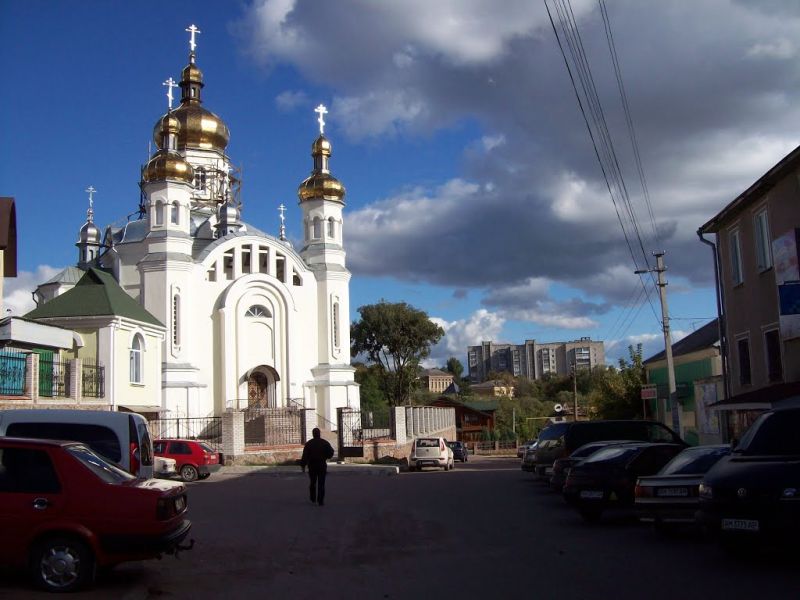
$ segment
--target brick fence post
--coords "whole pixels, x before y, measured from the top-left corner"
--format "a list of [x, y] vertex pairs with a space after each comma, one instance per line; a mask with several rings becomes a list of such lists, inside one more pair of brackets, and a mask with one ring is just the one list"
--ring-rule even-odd
[[27, 398], [33, 403], [37, 403], [39, 396], [39, 355], [32, 352], [26, 355], [25, 389]]
[[223, 453], [227, 464], [229, 457], [232, 462], [236, 457], [243, 455], [245, 447], [244, 432], [244, 413], [241, 411], [230, 409], [222, 414], [222, 439]]
[[394, 414], [393, 425], [394, 430], [391, 432], [398, 446], [404, 444], [408, 441], [406, 421], [406, 407], [393, 407]]
[[70, 361], [69, 397], [78, 403], [81, 401], [83, 393], [82, 386], [82, 359], [76, 358]]

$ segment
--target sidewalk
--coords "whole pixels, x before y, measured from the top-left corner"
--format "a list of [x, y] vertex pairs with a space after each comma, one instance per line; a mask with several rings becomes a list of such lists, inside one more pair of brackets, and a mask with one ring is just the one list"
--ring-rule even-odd
[[[367, 475], [390, 476], [399, 474], [399, 467], [392, 465], [380, 465], [328, 462], [328, 474], [345, 475], [356, 475], [360, 476]], [[283, 477], [287, 477], [304, 474], [299, 466], [279, 466], [263, 465], [243, 466], [235, 465], [223, 467], [218, 473], [228, 475], [267, 475]]]

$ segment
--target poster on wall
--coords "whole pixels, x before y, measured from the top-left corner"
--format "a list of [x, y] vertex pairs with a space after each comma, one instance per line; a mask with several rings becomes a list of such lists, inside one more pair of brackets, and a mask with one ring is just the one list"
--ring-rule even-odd
[[718, 413], [710, 406], [717, 401], [717, 385], [714, 383], [706, 383], [704, 384], [696, 384], [696, 420], [699, 434], [708, 434], [712, 435], [720, 433], [719, 420]]
[[798, 234], [798, 229], [793, 229], [772, 240], [772, 244], [773, 262], [775, 271], [776, 283], [779, 285], [791, 281], [796, 281], [800, 280], [800, 263], [798, 260], [797, 242]]

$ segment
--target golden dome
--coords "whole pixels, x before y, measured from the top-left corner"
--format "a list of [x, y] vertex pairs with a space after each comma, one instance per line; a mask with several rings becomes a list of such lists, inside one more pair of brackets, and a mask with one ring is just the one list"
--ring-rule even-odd
[[193, 169], [189, 163], [185, 161], [179, 153], [161, 150], [153, 156], [144, 169], [142, 173], [142, 181], [145, 182], [169, 180], [176, 180], [188, 183], [193, 183], [194, 175]]
[[180, 123], [171, 112], [163, 116], [159, 121], [154, 131], [154, 135], [158, 135], [157, 143], [160, 147], [164, 135], [171, 134], [178, 134], [180, 127]]
[[[177, 148], [182, 150], [187, 147], [224, 152], [230, 140], [230, 134], [227, 126], [220, 117], [198, 104], [190, 103], [183, 103], [170, 114], [179, 122], [180, 128], [177, 134]], [[159, 147], [161, 147], [161, 119], [154, 128], [153, 137]]]
[[298, 189], [298, 196], [301, 202], [314, 199], [334, 200], [343, 203], [346, 192], [345, 188], [341, 182], [329, 173], [319, 172], [315, 172], [301, 183]]
[[315, 156], [319, 154], [330, 156], [332, 152], [332, 147], [330, 141], [321, 134], [315, 141], [312, 145], [312, 156]]
[[183, 69], [181, 78], [183, 82], [187, 82], [202, 83], [203, 79], [203, 75], [201, 70], [197, 66], [194, 62], [191, 62]]

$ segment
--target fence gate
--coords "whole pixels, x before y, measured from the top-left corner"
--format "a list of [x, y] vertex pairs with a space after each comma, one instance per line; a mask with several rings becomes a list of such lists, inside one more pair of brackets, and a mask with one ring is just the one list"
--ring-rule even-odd
[[339, 458], [352, 457], [364, 457], [363, 438], [363, 432], [361, 422], [361, 411], [343, 408], [338, 408], [337, 413], [338, 437], [338, 454]]
[[206, 442], [215, 450], [222, 450], [222, 426], [220, 417], [203, 417], [201, 418], [170, 418], [154, 420], [150, 422], [151, 433], [156, 438], [186, 438]]

